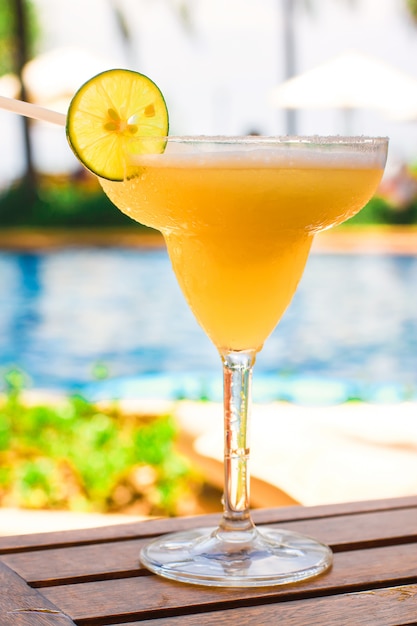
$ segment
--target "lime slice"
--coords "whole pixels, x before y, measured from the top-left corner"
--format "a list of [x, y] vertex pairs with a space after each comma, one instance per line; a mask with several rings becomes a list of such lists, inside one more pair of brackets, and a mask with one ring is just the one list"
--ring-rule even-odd
[[144, 75], [133, 71], [122, 69], [113, 69], [101, 73], [88, 80], [75, 94], [68, 108], [66, 130], [68, 142], [74, 153], [84, 166], [98, 176], [109, 180], [120, 181], [134, 174], [135, 168], [130, 163], [129, 154], [159, 153], [164, 151], [169, 124], [167, 108], [163, 95], [154, 82]]

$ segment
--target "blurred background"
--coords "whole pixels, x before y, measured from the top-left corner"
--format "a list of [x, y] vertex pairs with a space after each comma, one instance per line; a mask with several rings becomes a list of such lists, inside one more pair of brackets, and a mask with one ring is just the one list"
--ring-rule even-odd
[[[0, 7], [0, 95], [25, 99], [64, 112], [75, 90], [91, 76], [110, 67], [127, 67], [149, 75], [163, 91], [170, 112], [170, 134], [345, 134], [390, 136], [388, 167], [380, 188], [369, 205], [343, 228], [350, 244], [315, 248], [291, 307], [259, 356], [255, 374], [254, 399], [258, 402], [285, 400], [304, 405], [331, 405], [353, 400], [394, 403], [417, 399], [417, 1], [407, 0], [2, 0]], [[1, 164], [0, 171], [0, 370], [11, 402], [22, 387], [80, 394], [89, 401], [117, 398], [220, 400], [222, 384], [219, 357], [183, 302], [164, 249], [148, 230], [130, 222], [105, 199], [94, 179], [81, 170], [66, 142], [63, 128], [26, 120], [0, 109]], [[39, 485], [50, 469], [37, 467], [26, 475], [27, 483]], [[29, 489], [29, 500], [3, 500], [39, 506], [46, 491]], [[112, 439], [98, 418], [97, 459], [104, 431]], [[13, 419], [0, 424], [0, 450], [6, 431]], [[35, 432], [40, 418], [32, 415]], [[73, 415], [84, 415], [78, 404]]]
[[[390, 136], [390, 152], [386, 175], [376, 197], [349, 225], [400, 228], [411, 236], [407, 245], [394, 253], [390, 245], [383, 255], [369, 255], [366, 243], [358, 254], [313, 255], [293, 305], [259, 357], [258, 373], [270, 377], [258, 386], [260, 399], [299, 398], [301, 380], [302, 396], [314, 401], [317, 377], [326, 384], [318, 399], [337, 400], [352, 397], [404, 398], [414, 394], [417, 382], [417, 337], [416, 266], [414, 228], [417, 221], [417, 12], [415, 0], [266, 0], [60, 0], [6, 0], [0, 8], [1, 93], [65, 112], [75, 90], [92, 75], [110, 67], [129, 67], [151, 76], [164, 92], [170, 113], [171, 134], [362, 134]], [[0, 366], [22, 368], [35, 388], [82, 389], [92, 395], [149, 394], [219, 398], [221, 393], [217, 354], [190, 314], [173, 279], [165, 251], [117, 245], [81, 247], [75, 233], [77, 247], [53, 245], [53, 251], [35, 243], [34, 232], [52, 233], [56, 229], [76, 233], [87, 228], [93, 245], [98, 231], [139, 229], [109, 203], [97, 187], [96, 179], [83, 172], [67, 145], [63, 129], [0, 111], [2, 153], [0, 210], [1, 262]]]
[[[390, 136], [390, 164], [416, 161], [417, 117], [417, 24], [415, 0], [290, 0], [157, 0], [19, 0], [6, 0], [2, 5], [2, 52], [0, 93], [16, 92], [11, 74], [22, 72], [27, 97], [44, 105], [65, 110], [69, 99], [79, 85], [100, 70], [120, 66], [135, 69], [151, 76], [160, 87], [166, 97], [171, 119], [171, 134], [245, 134], [252, 131], [264, 134], [329, 134], [346, 133]], [[306, 85], [293, 110], [282, 109], [273, 90], [293, 76], [305, 73], [352, 51], [362, 56], [364, 60], [337, 73], [350, 86], [355, 73], [357, 98], [335, 100], [331, 95], [337, 89], [335, 73], [329, 68], [327, 77]], [[62, 172], [78, 166], [67, 149], [61, 130], [38, 125], [33, 134], [35, 163], [42, 172]], [[22, 172], [21, 121], [1, 112], [2, 145], [8, 156], [0, 174], [3, 183]], [[18, 4], [24, 12], [27, 44], [16, 58], [17, 46], [23, 32], [13, 33], [13, 22], [19, 17]], [[381, 65], [377, 71], [369, 62]], [[317, 109], [317, 95], [321, 101]]]

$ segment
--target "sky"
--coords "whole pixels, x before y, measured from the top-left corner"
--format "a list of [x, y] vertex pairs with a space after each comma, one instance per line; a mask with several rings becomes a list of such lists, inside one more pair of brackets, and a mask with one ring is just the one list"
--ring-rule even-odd
[[[270, 95], [273, 88], [284, 80], [283, 10], [284, 0], [189, 0], [189, 26], [178, 16], [178, 0], [112, 0], [123, 10], [131, 35], [131, 45], [127, 46], [118, 29], [111, 10], [111, 0], [34, 0], [39, 13], [43, 33], [41, 48], [43, 52], [65, 47], [76, 47], [88, 54], [89, 62], [76, 62], [71, 69], [52, 67], [46, 76], [50, 84], [59, 85], [65, 77], [80, 84], [90, 77], [93, 68], [130, 67], [148, 75], [158, 84], [165, 96], [170, 114], [170, 134], [243, 134], [255, 130], [263, 134], [286, 134], [285, 113], [270, 106]], [[417, 23], [413, 25], [404, 8], [405, 0], [293, 0], [295, 4], [294, 21], [296, 72], [301, 74], [338, 54], [354, 49], [377, 58], [417, 79]], [[403, 161], [417, 161], [417, 122], [400, 122], [392, 120], [375, 111], [358, 110], [353, 113], [349, 133], [390, 136], [390, 162], [394, 165]], [[37, 129], [36, 155], [41, 169], [57, 171], [75, 167], [74, 158], [68, 149], [62, 129], [42, 126]], [[305, 110], [297, 112], [297, 134], [344, 134], [346, 127], [343, 112], [334, 109], [325, 111]], [[3, 180], [19, 170], [19, 125], [10, 114], [0, 112], [2, 143], [9, 148], [10, 157], [2, 169]]]

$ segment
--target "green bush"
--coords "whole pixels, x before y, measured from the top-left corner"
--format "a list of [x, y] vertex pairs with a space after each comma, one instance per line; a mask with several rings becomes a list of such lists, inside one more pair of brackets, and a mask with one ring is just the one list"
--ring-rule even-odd
[[95, 181], [80, 181], [68, 179], [51, 179], [40, 182], [36, 190], [31, 192], [24, 183], [20, 183], [10, 188], [0, 196], [0, 227], [34, 227], [41, 228], [118, 227], [137, 228], [138, 224], [119, 211], [110, 201]]
[[28, 406], [22, 399], [23, 375], [15, 369], [5, 376], [6, 388], [3, 401], [0, 405], [0, 506], [104, 512], [128, 511], [146, 515], [174, 515], [188, 513], [202, 483], [191, 469], [190, 464], [175, 451], [176, 424], [171, 416], [124, 415], [115, 404], [106, 411], [78, 396], [69, 397], [55, 405]]
[[344, 226], [355, 225], [370, 225], [374, 224], [379, 225], [408, 225], [417, 224], [417, 198], [411, 201], [407, 206], [401, 207], [394, 206], [385, 199], [379, 196], [374, 196], [366, 206], [357, 214], [345, 223]]

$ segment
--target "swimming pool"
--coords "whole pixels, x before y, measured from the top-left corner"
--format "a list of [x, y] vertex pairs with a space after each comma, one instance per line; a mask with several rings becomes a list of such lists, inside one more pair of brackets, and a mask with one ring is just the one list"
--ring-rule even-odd
[[[90, 395], [168, 395], [219, 398], [221, 394], [221, 377], [219, 356], [188, 310], [173, 276], [166, 251], [112, 248], [72, 248], [42, 253], [0, 252], [0, 367], [3, 371], [16, 366], [26, 372], [35, 387], [69, 390], [79, 389]], [[326, 254], [312, 254], [292, 305], [258, 357], [255, 373], [254, 398], [268, 400], [278, 397], [292, 399], [355, 396], [375, 398], [416, 397], [417, 379], [417, 256]], [[108, 374], [107, 381], [95, 381], [104, 371]]]

